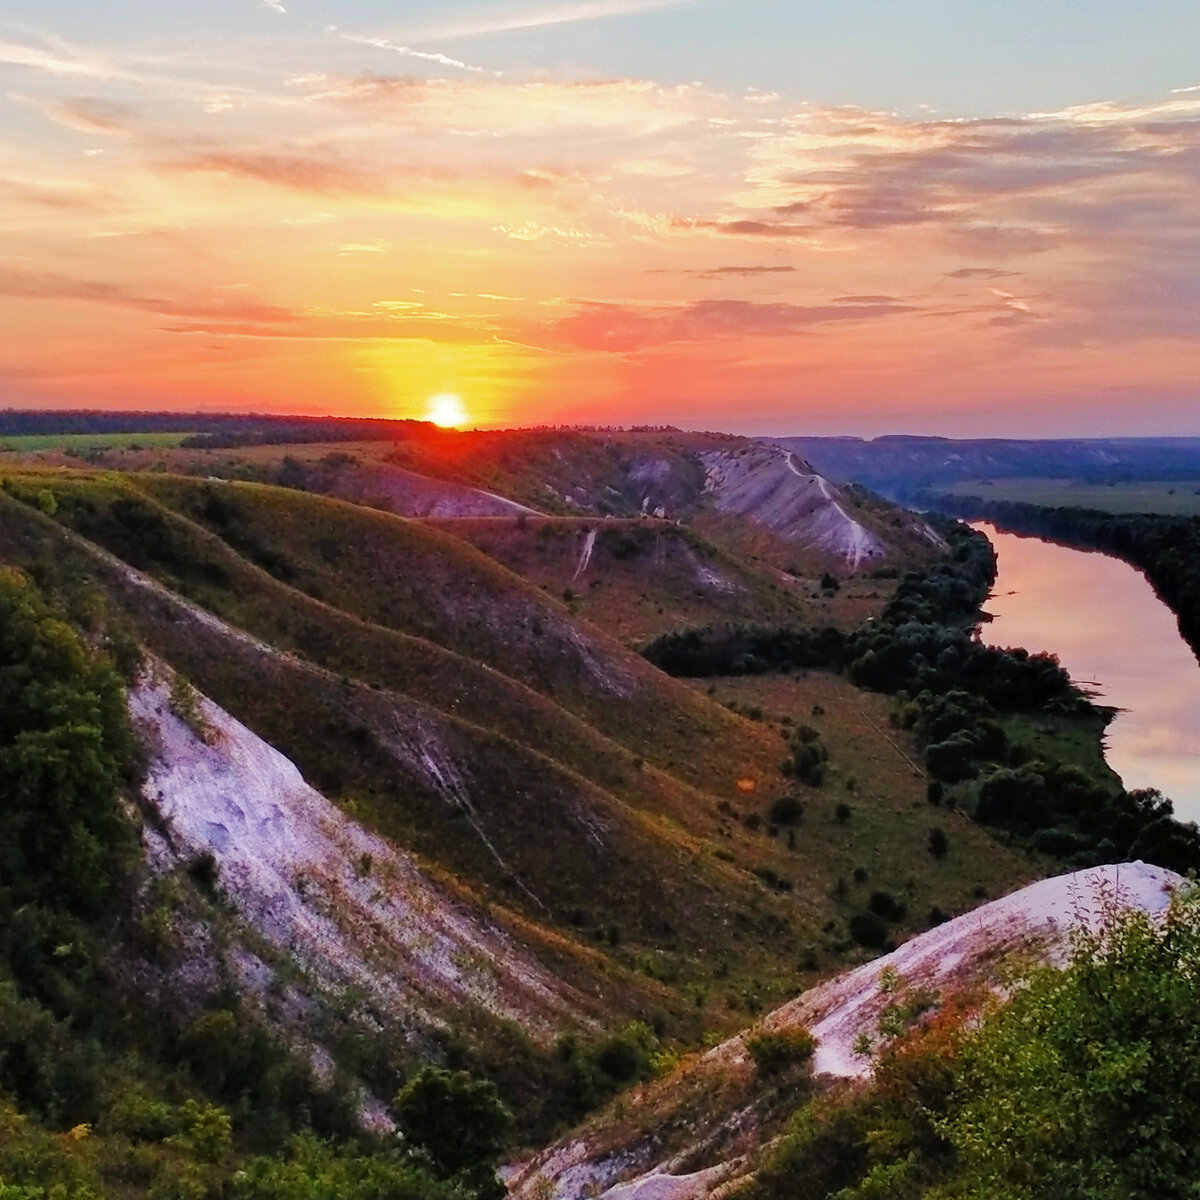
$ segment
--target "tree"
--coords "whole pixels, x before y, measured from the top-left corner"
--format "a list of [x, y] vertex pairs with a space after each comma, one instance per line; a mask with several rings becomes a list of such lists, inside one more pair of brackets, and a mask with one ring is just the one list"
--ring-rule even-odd
[[494, 1179], [495, 1167], [513, 1126], [512, 1115], [499, 1099], [495, 1086], [489, 1081], [474, 1079], [466, 1072], [426, 1066], [398, 1092], [393, 1102], [393, 1112], [402, 1131], [411, 1144], [424, 1153], [435, 1173], [444, 1178], [462, 1175], [475, 1180]]
[[956, 1104], [941, 1129], [958, 1154], [964, 1187], [948, 1193], [958, 1197], [1053, 1197], [1057, 1200], [1122, 1200], [1129, 1197], [1193, 1197], [1200, 1172], [1200, 1033], [1194, 985], [1200, 965], [1200, 902], [1195, 892], [1175, 901], [1161, 925], [1140, 911], [1120, 912], [1113, 896], [1103, 903], [1100, 930], [1077, 932], [1068, 969], [1036, 969], [1007, 1006], [991, 1014], [965, 1051]]
[[0, 886], [9, 887], [19, 902], [45, 900], [83, 914], [96, 911], [117, 883], [136, 850], [136, 836], [120, 805], [120, 787], [132, 768], [134, 746], [120, 677], [110, 664], [92, 652], [51, 609], [28, 578], [12, 569], [0, 569]]

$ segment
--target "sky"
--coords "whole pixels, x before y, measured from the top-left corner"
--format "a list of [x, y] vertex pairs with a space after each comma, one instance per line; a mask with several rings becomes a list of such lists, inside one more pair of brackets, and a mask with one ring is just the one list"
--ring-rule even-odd
[[458, 394], [471, 424], [647, 423], [764, 434], [1031, 436], [1200, 434], [1200, 4], [1182, 0], [510, 0], [5, 0], [0, 7], [0, 407], [243, 410], [419, 418], [435, 394]]

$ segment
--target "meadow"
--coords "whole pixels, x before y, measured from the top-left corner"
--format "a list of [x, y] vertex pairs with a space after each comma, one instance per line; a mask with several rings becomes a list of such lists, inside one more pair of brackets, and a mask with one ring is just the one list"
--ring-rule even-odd
[[192, 434], [187, 431], [127, 433], [129, 432], [64, 434], [36, 434], [0, 437], [0, 453], [17, 455], [57, 451], [79, 454], [105, 450], [175, 449]]
[[1023, 503], [1049, 507], [1077, 507], [1113, 513], [1158, 514], [1180, 516], [1200, 515], [1200, 480], [1143, 480], [1101, 483], [1065, 478], [1012, 477], [1008, 478], [967, 480], [947, 485], [945, 491], [954, 496], [975, 496], [988, 500]]

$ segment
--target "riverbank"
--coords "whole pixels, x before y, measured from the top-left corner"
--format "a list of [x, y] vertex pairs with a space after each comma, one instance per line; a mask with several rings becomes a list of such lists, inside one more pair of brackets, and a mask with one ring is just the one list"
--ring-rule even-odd
[[1097, 510], [1066, 507], [1051, 508], [1022, 502], [989, 500], [982, 497], [920, 490], [907, 497], [909, 503], [966, 520], [984, 520], [1013, 533], [1046, 538], [1077, 549], [1102, 552], [1131, 565], [1145, 574], [1160, 599], [1175, 615], [1181, 635], [1200, 661], [1200, 518], [1147, 514], [1112, 514]]

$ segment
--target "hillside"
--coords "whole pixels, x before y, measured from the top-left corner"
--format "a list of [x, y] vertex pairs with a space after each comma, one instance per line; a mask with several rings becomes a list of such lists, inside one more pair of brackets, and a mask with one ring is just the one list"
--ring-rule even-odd
[[[842, 488], [819, 475], [799, 457], [765, 442], [722, 434], [524, 431], [458, 433], [416, 428], [393, 440], [244, 444], [194, 439], [180, 447], [98, 449], [89, 456], [95, 464], [125, 470], [152, 469], [226, 479], [259, 480], [330, 495], [411, 517], [457, 518], [518, 516], [522, 511], [590, 518], [656, 518], [691, 526], [735, 557], [768, 571], [785, 584], [791, 579], [815, 580], [829, 570], [843, 578], [885, 566], [895, 570], [926, 561], [938, 545], [923, 522], [890, 506], [860, 488]], [[69, 458], [44, 451], [38, 457], [47, 464], [69, 464]]]
[[[444, 1184], [380, 1138], [408, 1120], [399, 1085], [465, 1090], [508, 1131], [455, 1186], [482, 1200], [501, 1145], [546, 1176], [619, 1184], [662, 1169], [716, 1184], [788, 1114], [789, 1093], [761, 1083], [740, 1049], [825, 1019], [811, 1005], [879, 953], [915, 954], [959, 915], [1052, 872], [1144, 847], [1169, 866], [1197, 862], [1196, 838], [1113, 781], [1096, 752], [1104, 723], [1050, 661], [982, 647], [969, 634], [994, 566], [985, 540], [948, 524], [936, 532], [866, 493], [838, 490], [790, 454], [707, 435], [535, 435], [463, 444], [457, 480], [424, 473], [401, 497], [419, 516], [303, 487], [223, 477], [197, 464], [233, 452], [247, 475], [354, 470], [323, 445], [100, 449], [121, 471], [37, 451], [5, 466], [0, 494], [0, 581], [36, 619], [44, 661], [98, 674], [99, 699], [64, 709], [26, 664], [5, 667], [29, 711], [82, 714], [66, 731], [79, 738], [103, 710], [111, 765], [88, 749], [52, 755], [37, 738], [0, 761], [51, 818], [19, 821], [0, 860], [0, 911], [16, 914], [0, 981], [0, 1080], [63, 1171], [83, 1170], [95, 1195], [157, 1196], [175, 1170], [192, 1171], [204, 1200], [282, 1200], [230, 1183], [261, 1152], [264, 1172], [341, 1172], [335, 1194], [356, 1196], [365, 1171], [395, 1170], [422, 1199]], [[571, 516], [512, 509], [556, 454], [585, 480], [638, 480], [623, 516], [590, 511], [580, 490]], [[20, 908], [30, 865], [60, 854], [84, 889], [69, 911]], [[105, 793], [108, 817], [95, 831], [37, 798], [46, 779], [70, 781], [65, 795]], [[804, 993], [801, 1017], [741, 1029]], [[596, 1166], [590, 1133], [554, 1142], [586, 1121], [613, 1153]], [[1010, 802], [1016, 784], [1037, 789], [1043, 812]], [[130, 470], [162, 454], [193, 470]], [[23, 622], [9, 613], [0, 646], [17, 646]], [[83, 1124], [98, 1132], [79, 1152], [66, 1133]], [[844, 1045], [825, 1029], [818, 1065]], [[320, 1151], [291, 1135], [305, 1129], [331, 1141]], [[709, 1076], [704, 1046], [733, 1073]], [[220, 1151], [199, 1149], [209, 1120]], [[43, 880], [34, 904], [59, 903]], [[844, 556], [866, 546], [856, 574]], [[458, 516], [433, 515], [449, 496]]]
[[[979, 1010], [1006, 968], [1035, 959], [1062, 967], [1070, 958], [1072, 930], [1101, 931], [1122, 908], [1161, 921], [1183, 880], [1173, 873], [1136, 863], [1044, 880], [921, 935], [898, 950], [807, 992], [730, 1040], [685, 1060], [673, 1071], [533, 1158], [512, 1167], [509, 1194], [524, 1200], [544, 1196], [573, 1200], [598, 1195], [615, 1200], [679, 1200], [728, 1192], [723, 1185], [737, 1179], [744, 1185], [764, 1164], [777, 1171], [769, 1156], [796, 1107], [836, 1088], [837, 1080], [868, 1080], [879, 1062], [887, 1071], [905, 1041], [937, 1008], [953, 1015], [956, 1005], [965, 1004], [960, 1020]], [[829, 1175], [854, 1175], [848, 1154], [846, 1163], [824, 1162]]]
[[[108, 479], [40, 474], [34, 478], [57, 498], [54, 520], [8, 500], [4, 556], [19, 562], [54, 556], [61, 571], [90, 576], [149, 647], [298, 765], [306, 778], [416, 852], [571, 939], [601, 937], [614, 959], [676, 989], [675, 1019], [728, 1021], [738, 1005], [791, 986], [799, 963], [821, 964], [840, 936], [822, 930], [843, 908], [832, 895], [838, 872], [819, 843], [767, 836], [765, 816], [777, 798], [806, 790], [779, 774], [784, 713], [769, 722], [736, 714], [696, 690], [669, 679], [549, 598], [459, 541], [418, 524], [290, 491], [155, 476]], [[1006, 864], [986, 835], [965, 824], [963, 859]], [[945, 910], [967, 906], [977, 881], [962, 876], [930, 898]], [[906, 874], [907, 852], [898, 845], [878, 858], [881, 871], [898, 880]], [[849, 709], [846, 718], [866, 745], [886, 742], [878, 730]], [[919, 803], [924, 783], [914, 775], [899, 785], [906, 804]], [[100, 543], [110, 558], [62, 534], [64, 523]], [[1021, 878], [1024, 867], [1001, 864], [995, 882]], [[266, 571], [234, 549], [266, 562]]]
[[968, 480], [1023, 478], [1027, 479], [1083, 481], [1092, 484], [1108, 484], [1142, 480], [1190, 480], [1200, 478], [1200, 439], [1190, 437], [1062, 439], [960, 439], [913, 436], [882, 436], [870, 440], [845, 437], [799, 437], [772, 440], [816, 464], [820, 470], [839, 481], [855, 480], [893, 494], [922, 487]]

